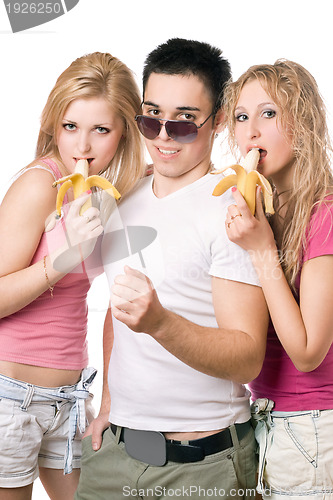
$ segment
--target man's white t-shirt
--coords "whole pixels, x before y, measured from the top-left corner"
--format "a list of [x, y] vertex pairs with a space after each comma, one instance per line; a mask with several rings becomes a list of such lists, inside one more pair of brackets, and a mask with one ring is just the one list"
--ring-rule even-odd
[[[228, 240], [225, 230], [226, 207], [235, 202], [229, 192], [219, 197], [212, 196], [213, 189], [220, 180], [222, 175], [207, 174], [195, 182], [163, 198], [157, 198], [152, 190], [153, 176], [144, 178], [137, 189], [121, 202], [111, 215], [105, 228], [102, 246], [103, 265], [111, 287], [117, 274], [123, 274], [124, 264], [146, 273], [153, 283], [160, 301], [165, 308], [199, 325], [217, 328], [212, 299], [212, 276], [259, 286], [259, 281], [251, 263], [248, 253]], [[134, 332], [113, 317], [114, 340], [109, 369], [109, 387], [111, 395], [110, 421], [116, 425], [137, 429], [166, 432], [215, 430], [246, 421], [250, 418], [249, 403], [249, 393], [243, 385], [204, 374], [183, 363], [165, 349], [148, 334]]]

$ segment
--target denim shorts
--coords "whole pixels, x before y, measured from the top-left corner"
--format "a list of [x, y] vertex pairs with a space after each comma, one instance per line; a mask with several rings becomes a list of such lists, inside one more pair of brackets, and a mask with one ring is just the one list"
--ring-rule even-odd
[[[78, 388], [78, 384], [59, 388], [47, 388], [35, 386], [0, 375], [0, 488], [14, 488], [28, 485], [38, 477], [38, 466], [55, 469], [63, 469], [69, 440], [70, 431], [71, 413], [75, 404], [75, 398], [66, 399]], [[81, 444], [82, 432], [75, 429], [70, 447], [70, 468], [80, 468]], [[90, 395], [82, 402], [86, 410], [85, 418], [89, 423], [93, 418], [92, 395]], [[27, 396], [20, 400], [20, 394]]]
[[288, 412], [273, 411], [253, 416], [256, 426], [255, 433], [259, 446], [259, 474], [258, 491], [262, 493], [264, 499], [281, 500], [281, 496], [286, 497], [291, 497], [297, 500], [306, 499], [311, 500], [333, 499], [333, 410], [314, 410], [310, 411]]

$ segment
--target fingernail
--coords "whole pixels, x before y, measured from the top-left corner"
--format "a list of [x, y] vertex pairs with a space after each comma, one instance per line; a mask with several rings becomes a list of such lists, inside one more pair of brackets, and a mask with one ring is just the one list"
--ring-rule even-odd
[[236, 186], [232, 187], [232, 192], [234, 192], [238, 189], [235, 187]]
[[92, 446], [93, 449], [96, 450], [98, 449], [98, 444], [97, 443], [93, 443]]
[[85, 192], [88, 194], [92, 194], [92, 191], [90, 189]]

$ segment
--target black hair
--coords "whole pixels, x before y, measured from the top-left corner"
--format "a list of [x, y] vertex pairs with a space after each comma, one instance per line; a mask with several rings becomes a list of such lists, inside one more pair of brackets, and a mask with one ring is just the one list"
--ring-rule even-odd
[[147, 82], [151, 73], [157, 73], [171, 75], [195, 75], [203, 82], [211, 94], [214, 106], [213, 111], [215, 115], [222, 103], [224, 89], [226, 84], [231, 78], [231, 69], [229, 61], [223, 57], [221, 50], [207, 43], [179, 38], [173, 38], [160, 45], [149, 54], [145, 60], [143, 74], [143, 95], [144, 95]]

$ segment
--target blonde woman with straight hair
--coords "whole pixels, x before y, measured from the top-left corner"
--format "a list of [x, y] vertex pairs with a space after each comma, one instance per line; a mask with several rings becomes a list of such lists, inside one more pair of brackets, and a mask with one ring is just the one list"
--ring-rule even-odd
[[258, 170], [271, 181], [274, 192], [275, 214], [267, 221], [261, 202], [260, 188], [258, 189], [256, 215], [252, 216], [242, 196], [236, 188], [232, 188], [236, 204], [229, 207], [226, 226], [229, 238], [249, 252], [260, 279], [270, 313], [271, 320], [268, 333], [266, 357], [260, 375], [250, 385], [254, 401], [253, 408], [260, 457], [258, 489], [265, 498], [281, 498], [281, 494], [301, 498], [333, 498], [333, 451], [331, 439], [333, 428], [333, 218], [333, 181], [331, 167], [331, 149], [324, 103], [313, 76], [299, 64], [286, 60], [278, 60], [275, 64], [251, 66], [237, 81], [230, 84], [225, 95], [225, 109], [231, 143], [244, 157], [251, 148], [258, 148], [260, 152]]
[[[115, 114], [122, 118], [124, 129], [116, 151], [110, 162], [98, 173], [104, 175], [110, 182], [115, 184], [123, 198], [141, 176], [145, 168], [143, 157], [143, 144], [134, 119], [141, 105], [138, 87], [129, 68], [118, 59], [110, 54], [96, 52], [79, 58], [72, 63], [59, 77], [55, 86], [50, 94], [42, 114], [41, 123], [36, 152], [37, 159], [47, 156], [55, 156], [58, 161], [62, 162], [57, 145], [56, 132], [59, 128], [65, 111], [72, 102], [77, 99], [85, 99], [102, 97], [109, 103]], [[65, 164], [62, 171], [67, 172]]]
[[[59, 77], [43, 110], [35, 160], [19, 173], [0, 205], [0, 438], [0, 496], [2, 500], [27, 500], [31, 498], [33, 481], [39, 476], [50, 498], [56, 500], [72, 500], [78, 483], [81, 452], [81, 439], [86, 423], [92, 420], [91, 397], [88, 390], [97, 371], [87, 366], [88, 360], [86, 337], [87, 329], [87, 294], [93, 278], [101, 272], [98, 255], [98, 243], [103, 230], [99, 208], [92, 206], [81, 216], [78, 211], [89, 197], [91, 190], [74, 201], [72, 190], [68, 191], [63, 217], [59, 220], [54, 218], [57, 190], [52, 188], [54, 181], [74, 172], [78, 160], [85, 159], [89, 164], [89, 175], [104, 175], [124, 197], [144, 174], [145, 168], [143, 145], [134, 118], [140, 107], [140, 94], [132, 72], [121, 61], [109, 54], [96, 52], [76, 59]], [[61, 268], [52, 266], [56, 257], [61, 257], [68, 249], [68, 243], [82, 250]]]

